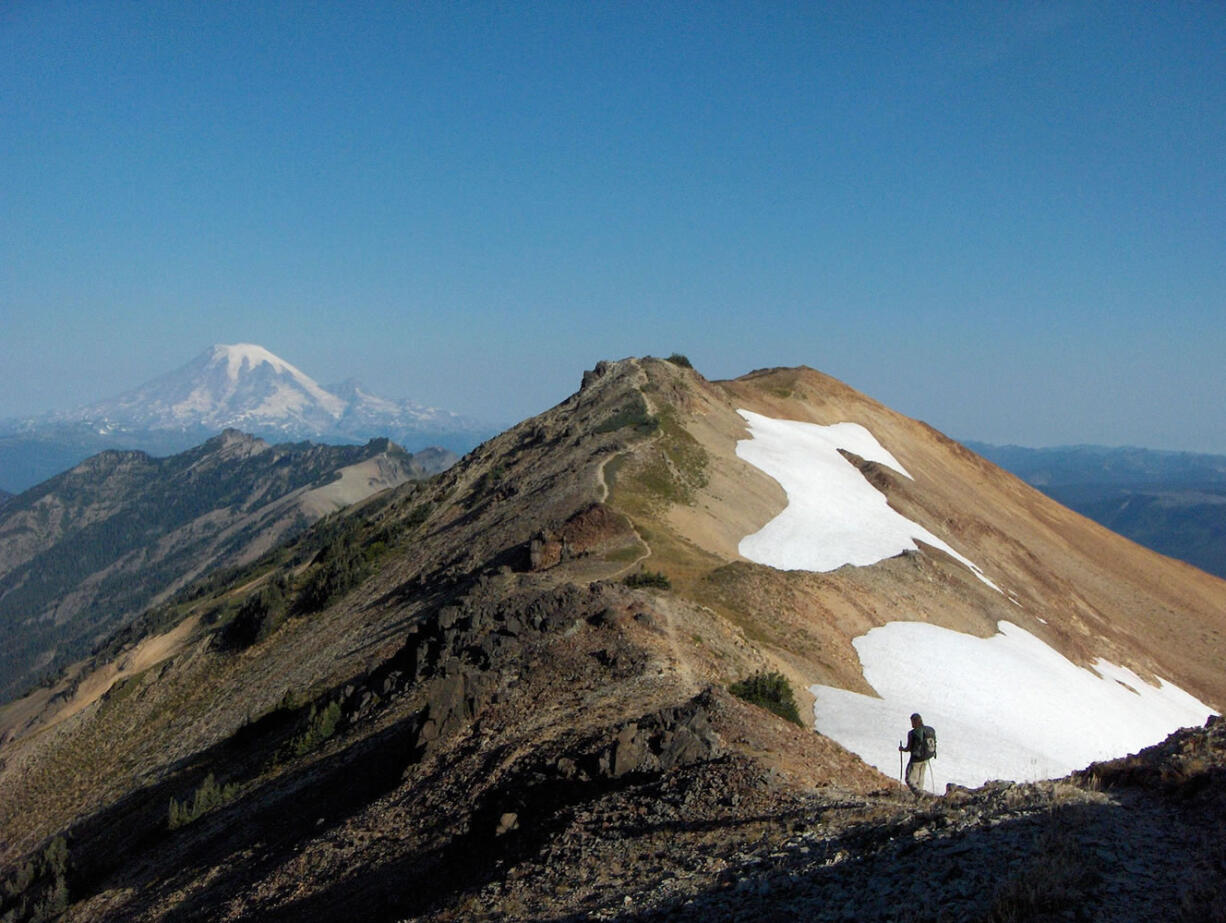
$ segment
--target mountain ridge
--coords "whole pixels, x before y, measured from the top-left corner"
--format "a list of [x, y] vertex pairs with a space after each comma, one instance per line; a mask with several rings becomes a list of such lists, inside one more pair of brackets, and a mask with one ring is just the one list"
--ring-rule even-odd
[[1197, 453], [1150, 450], [1132, 447], [1075, 446], [1034, 449], [971, 442], [968, 446], [1026, 481], [1064, 505], [1155, 551], [1187, 562], [1221, 578], [1226, 575], [1226, 456]]
[[277, 446], [230, 428], [199, 446], [175, 456], [157, 459], [141, 451], [107, 450], [0, 505], [0, 631], [4, 638], [0, 669], [0, 698], [7, 698], [41, 672], [56, 669], [155, 601], [204, 571], [220, 564], [242, 563], [324, 515], [379, 490], [428, 473], [407, 453], [384, 438], [356, 448], [289, 444]]
[[[878, 856], [898, 858], [902, 870], [879, 890], [901, 900], [913, 884], [970, 919], [986, 916], [996, 898], [973, 862], [957, 875], [958, 856], [995, 856], [986, 867], [1017, 876], [1012, 860], [1045, 857], [1030, 823], [1050, 811], [1088, 844], [1104, 834], [1087, 816], [1130, 817], [1127, 794], [1077, 781], [995, 784], [919, 802], [823, 728], [811, 683], [872, 695], [855, 641], [902, 621], [983, 641], [1007, 619], [1082, 674], [1101, 661], [1134, 669], [1135, 682], [1157, 690], [1159, 677], [1222, 707], [1226, 582], [1143, 549], [1077, 515], [948, 438], [813, 370], [776, 369], [715, 383], [674, 362], [647, 358], [598, 363], [565, 402], [488, 440], [433, 479], [399, 486], [320, 523], [223, 581], [190, 589], [172, 615], [114, 643], [94, 667], [99, 682], [54, 690], [40, 714], [0, 711], [0, 862], [9, 870], [44, 849], [48, 895], [63, 881], [65, 903], [79, 919], [154, 919], [170, 915], [455, 919], [632, 918], [641, 912], [789, 914], [789, 900], [831, 881], [829, 905], [805, 903], [806, 916], [839, 919], [882, 904], [856, 884]], [[780, 482], [737, 451], [758, 438], [738, 410], [816, 428], [862, 425], [903, 470], [845, 450], [829, 463], [852, 466], [899, 516], [940, 539], [991, 579], [924, 539], [869, 564], [785, 571], [739, 549], [794, 502]], [[1136, 894], [1143, 907], [1168, 906], [1212, 858], [1196, 841], [1223, 813], [1212, 800], [1195, 826], [1163, 826], [1162, 876]], [[1218, 797], [1221, 725], [1175, 739], [1188, 797]], [[789, 679], [809, 731], [727, 693], [736, 679], [771, 671]], [[1114, 895], [1138, 891], [1109, 863], [1064, 906], [1119, 907]], [[942, 775], [957, 767], [959, 747], [995, 751], [984, 730], [970, 727], [942, 737]], [[915, 703], [875, 729], [891, 749]], [[57, 836], [64, 835], [71, 872], [56, 878]], [[947, 729], [965, 701], [924, 716]], [[1145, 849], [1145, 828], [1132, 826], [1128, 852]], [[939, 880], [918, 873], [929, 856], [940, 862]]]

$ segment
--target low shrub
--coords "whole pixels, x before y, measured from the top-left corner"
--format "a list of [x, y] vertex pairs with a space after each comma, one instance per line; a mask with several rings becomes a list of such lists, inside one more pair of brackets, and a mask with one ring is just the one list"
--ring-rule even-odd
[[0, 920], [26, 920], [38, 923], [59, 919], [70, 903], [67, 882], [69, 851], [64, 836], [56, 836], [39, 855], [27, 860], [11, 870], [0, 885]]
[[341, 708], [338, 702], [332, 701], [322, 709], [317, 709], [313, 704], [310, 710], [306, 727], [301, 734], [294, 738], [289, 747], [290, 753], [295, 757], [304, 755], [318, 747], [333, 736], [341, 716]]
[[661, 589], [671, 589], [671, 579], [662, 572], [653, 572], [644, 570], [626, 576], [622, 581], [624, 585], [635, 588], [647, 587]]
[[649, 413], [646, 405], [641, 403], [633, 404], [618, 409], [608, 418], [594, 428], [593, 432], [599, 434], [614, 432], [629, 427], [633, 427], [643, 433], [652, 433], [660, 426], [658, 417]]
[[728, 689], [731, 693], [746, 701], [764, 708], [789, 721], [803, 727], [789, 682], [783, 674], [776, 671], [756, 673], [745, 679], [732, 684]]
[[242, 650], [267, 638], [286, 617], [288, 606], [286, 597], [289, 589], [288, 582], [284, 576], [279, 576], [276, 580], [250, 595], [243, 601], [234, 617], [223, 627], [220, 638], [223, 647], [230, 650]]

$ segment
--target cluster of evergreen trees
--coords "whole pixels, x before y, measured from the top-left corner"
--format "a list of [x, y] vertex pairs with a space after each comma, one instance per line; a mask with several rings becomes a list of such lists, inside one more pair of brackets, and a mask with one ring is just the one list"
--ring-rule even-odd
[[0, 923], [14, 923], [19, 920], [40, 923], [56, 919], [68, 908], [69, 892], [67, 878], [69, 851], [64, 836], [56, 836], [46, 847], [40, 855], [17, 866], [0, 885]]
[[173, 830], [190, 823], [209, 811], [233, 800], [237, 793], [237, 786], [232, 784], [219, 785], [211, 771], [194, 793], [190, 800], [179, 801], [172, 797], [169, 802], [168, 821], [169, 829]]

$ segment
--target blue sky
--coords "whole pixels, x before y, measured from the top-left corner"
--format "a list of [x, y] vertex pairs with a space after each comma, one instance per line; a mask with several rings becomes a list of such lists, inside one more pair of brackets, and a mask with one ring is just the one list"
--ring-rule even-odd
[[810, 364], [958, 438], [1037, 445], [1087, 442], [1226, 452], [1226, 6], [1218, 3], [925, 4], [623, 3], [71, 3], [13, 0], [0, 8], [0, 417], [67, 408], [120, 392], [185, 363], [215, 342], [258, 342], [326, 384], [354, 375], [374, 391], [509, 423], [563, 400], [598, 359], [682, 351], [709, 378], [732, 377], [762, 366]]

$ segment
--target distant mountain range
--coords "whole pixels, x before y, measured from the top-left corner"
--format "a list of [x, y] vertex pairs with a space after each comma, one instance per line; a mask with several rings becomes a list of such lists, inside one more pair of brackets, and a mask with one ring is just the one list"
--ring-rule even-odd
[[1226, 577], [1226, 456], [1125, 447], [1077, 446], [1038, 449], [967, 442], [968, 447], [1029, 483], [1057, 501], [1144, 546], [1189, 563], [1217, 576]]
[[353, 379], [326, 388], [296, 367], [257, 344], [215, 345], [182, 367], [116, 397], [78, 408], [0, 424], [0, 488], [13, 492], [26, 489], [100, 451], [111, 448], [141, 450], [153, 455], [167, 455], [186, 450], [230, 427], [272, 441], [307, 440], [330, 443], [360, 443], [385, 436], [412, 451], [436, 445], [461, 454], [495, 433], [498, 429], [448, 411], [373, 395]]

